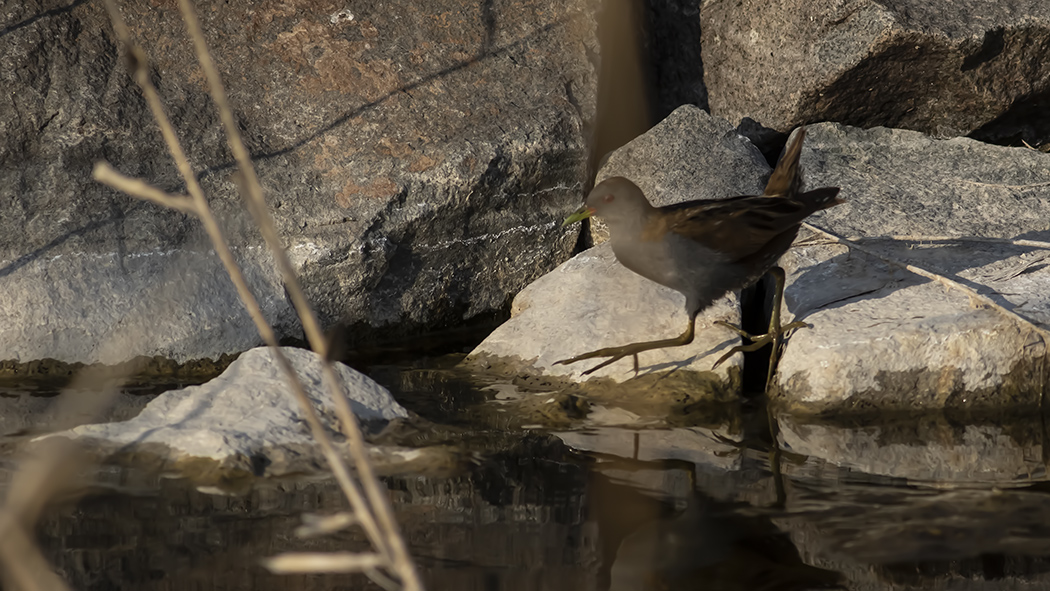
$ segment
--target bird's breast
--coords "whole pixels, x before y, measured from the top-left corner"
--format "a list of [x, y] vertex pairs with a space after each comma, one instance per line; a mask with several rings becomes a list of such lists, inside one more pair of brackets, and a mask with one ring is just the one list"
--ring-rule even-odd
[[619, 243], [614, 239], [612, 245], [613, 251], [618, 261], [625, 267], [647, 279], [679, 291], [686, 289], [681, 271], [681, 267], [672, 255], [665, 241], [633, 241], [629, 244]]

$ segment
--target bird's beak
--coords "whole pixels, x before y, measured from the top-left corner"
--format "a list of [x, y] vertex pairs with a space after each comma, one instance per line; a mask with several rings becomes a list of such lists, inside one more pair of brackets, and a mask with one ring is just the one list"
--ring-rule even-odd
[[595, 213], [595, 210], [585, 205], [573, 213], [564, 220], [562, 224], [562, 227], [581, 221], [590, 217]]

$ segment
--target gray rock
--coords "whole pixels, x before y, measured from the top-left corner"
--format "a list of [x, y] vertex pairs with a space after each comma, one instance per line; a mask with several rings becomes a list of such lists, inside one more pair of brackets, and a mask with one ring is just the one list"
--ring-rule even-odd
[[[608, 177], [622, 176], [634, 181], [653, 204], [660, 206], [695, 199], [714, 199], [742, 195], [760, 194], [771, 170], [759, 151], [727, 121], [709, 114], [694, 105], [683, 105], [649, 131], [610, 154], [597, 175], [595, 185]], [[597, 244], [605, 241], [609, 234], [599, 219], [591, 218], [593, 242]]]
[[[222, 354], [251, 348], [262, 340], [214, 252], [193, 248], [161, 249], [133, 252], [102, 252], [93, 247], [45, 257], [22, 257], [0, 270], [0, 357], [24, 362], [45, 357], [72, 362], [118, 364], [138, 354], [149, 356], [159, 355], [181, 361], [198, 358], [216, 358]], [[242, 269], [269, 322], [282, 335], [300, 334], [299, 323], [286, 297], [271, 256], [261, 247], [238, 248], [237, 254]]]
[[[795, 332], [779, 365], [776, 399], [788, 411], [807, 413], [898, 409], [1038, 407], [1045, 345], [1034, 328], [983, 305], [959, 290], [938, 284], [841, 245], [810, 242], [803, 236], [781, 261], [789, 276], [785, 301], [790, 317], [808, 322], [813, 327]], [[1046, 250], [1030, 246], [961, 240], [952, 242], [886, 239], [895, 235], [1045, 239], [1050, 217], [1050, 156], [1028, 149], [991, 146], [967, 139], [935, 140], [916, 132], [882, 129], [862, 130], [831, 124], [811, 126], [802, 160], [810, 186], [839, 185], [847, 204], [817, 214], [812, 224], [859, 241], [884, 256], [940, 274], [968, 286], [1045, 329], [1050, 323], [1049, 272]]]
[[[606, 244], [584, 252], [533, 283], [515, 298], [511, 319], [491, 334], [471, 355], [469, 360], [500, 359], [513, 371], [531, 371], [578, 381], [607, 377], [618, 383], [633, 377], [631, 360], [622, 360], [585, 377], [580, 374], [601, 361], [586, 361], [566, 366], [551, 363], [594, 349], [679, 335], [686, 326], [683, 295], [638, 276], [618, 263]], [[769, 168], [756, 149], [727, 122], [712, 117], [694, 106], [684, 106], [651, 130], [612, 154], [597, 179], [620, 175], [635, 181], [653, 203], [660, 205], [687, 200], [760, 193]], [[716, 320], [740, 323], [735, 297], [730, 295], [698, 316], [696, 340], [688, 346], [645, 352], [639, 356], [642, 372], [655, 376], [670, 369], [679, 374], [691, 373], [718, 384], [716, 399], [740, 388], [737, 379], [741, 355], [736, 355], [711, 374], [711, 365], [739, 340], [727, 329], [710, 325]], [[599, 229], [595, 241], [603, 240]]]
[[[568, 365], [553, 365], [556, 361], [600, 348], [676, 336], [686, 328], [685, 296], [631, 272], [617, 262], [608, 244], [603, 244], [578, 255], [528, 286], [515, 298], [511, 319], [492, 332], [471, 354], [467, 362], [501, 360], [512, 371], [536, 372], [577, 381], [594, 381], [605, 377], [619, 383], [634, 377], [632, 361], [626, 358], [585, 377], [581, 373], [600, 363], [601, 359], [583, 361]], [[697, 319], [697, 335], [690, 345], [644, 352], [638, 356], [642, 375], [686, 371], [710, 376], [712, 364], [740, 340], [729, 330], [711, 325], [715, 320], [739, 323], [735, 297], [727, 297], [717, 302]], [[718, 380], [730, 382], [729, 368], [739, 368], [740, 356], [736, 354], [714, 372]]]
[[[262, 476], [272, 476], [323, 469], [324, 460], [269, 348], [257, 348], [244, 353], [218, 377], [205, 384], [167, 392], [154, 399], [133, 419], [121, 422], [80, 426], [59, 435], [82, 441], [103, 452], [159, 464], [164, 470], [177, 470], [199, 478], [201, 471]], [[408, 413], [391, 396], [387, 390], [362, 374], [341, 364], [335, 366], [358, 420], [366, 424], [407, 417]], [[314, 406], [330, 434], [341, 440], [334, 404], [322, 383], [320, 359], [313, 352], [291, 348], [282, 348], [298, 373]]]
[[981, 0], [851, 0], [832, 4], [799, 0], [772, 4], [759, 0], [736, 2], [704, 2], [701, 11], [702, 51], [711, 112], [735, 121], [747, 116], [785, 133], [800, 124], [815, 121], [834, 121], [863, 127], [882, 126], [913, 129], [941, 136], [975, 135], [994, 141], [1017, 141], [1023, 137], [1033, 144], [1050, 141], [1050, 121], [1043, 117], [1045, 97], [1050, 90], [1050, 68], [1041, 49], [1050, 39], [1050, 5], [1040, 0], [989, 2]]
[[[344, 321], [359, 342], [462, 321], [503, 308], [513, 293], [569, 256], [577, 237], [558, 223], [577, 204], [587, 175], [588, 137], [595, 101], [593, 5], [588, 1], [496, 5], [443, 0], [356, 5], [322, 3], [304, 11], [247, 2], [197, 4], [203, 26], [278, 224], [309, 295], [326, 324]], [[243, 350], [260, 342], [194, 219], [122, 195], [90, 181], [91, 164], [103, 158], [122, 171], [170, 191], [185, 191], [137, 88], [130, 82], [102, 4], [88, 1], [59, 8], [34, 0], [5, 6], [0, 78], [12, 98], [0, 105], [0, 298], [0, 359], [116, 362], [137, 355], [165, 355], [181, 360]], [[281, 287], [232, 186], [233, 164], [174, 4], [155, 7], [131, 3], [121, 6], [133, 32], [151, 56], [152, 75], [231, 242], [246, 264], [253, 285], [281, 336], [300, 336]]]

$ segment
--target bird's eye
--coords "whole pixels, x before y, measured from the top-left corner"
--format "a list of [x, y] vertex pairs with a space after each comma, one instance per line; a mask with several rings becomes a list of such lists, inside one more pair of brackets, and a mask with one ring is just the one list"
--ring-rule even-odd
[[606, 203], [611, 203], [614, 199], [615, 198], [613, 194], [606, 194], [608, 195], [604, 195], [602, 199]]

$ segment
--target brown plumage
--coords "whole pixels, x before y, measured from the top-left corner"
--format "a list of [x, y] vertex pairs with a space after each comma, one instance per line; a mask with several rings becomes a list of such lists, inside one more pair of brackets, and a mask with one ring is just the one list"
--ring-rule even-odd
[[587, 197], [586, 205], [567, 219], [567, 223], [595, 215], [603, 218], [609, 228], [611, 246], [619, 262], [639, 275], [683, 293], [690, 324], [680, 337], [599, 350], [558, 362], [564, 364], [597, 357], [612, 358], [584, 373], [589, 373], [628, 355], [634, 355], [637, 371], [637, 352], [671, 346], [685, 345], [692, 341], [696, 314], [730, 291], [749, 286], [771, 269], [792, 243], [804, 219], [815, 212], [843, 202], [837, 198], [838, 188], [823, 188], [801, 193], [802, 184], [798, 161], [805, 133], [804, 127], [798, 131], [770, 177], [763, 195], [734, 197], [720, 200], [697, 200], [654, 208], [634, 183], [623, 177], [609, 178], [598, 184]]

